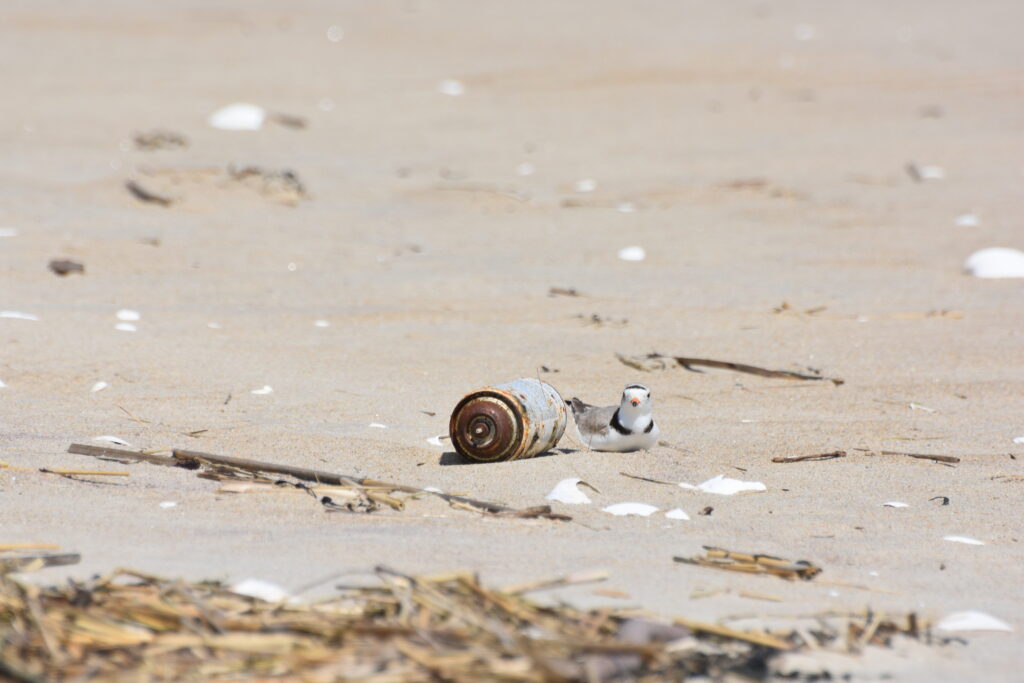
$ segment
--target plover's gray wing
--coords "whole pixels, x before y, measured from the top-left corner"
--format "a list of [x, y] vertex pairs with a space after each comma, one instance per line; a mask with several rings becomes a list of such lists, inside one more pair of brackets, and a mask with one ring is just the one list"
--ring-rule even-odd
[[[618, 406], [599, 407], [586, 404], [574, 398], [573, 404], [575, 420], [580, 434], [585, 437], [604, 433], [608, 429], [613, 416], [618, 408]], [[577, 407], [577, 400], [581, 406]]]

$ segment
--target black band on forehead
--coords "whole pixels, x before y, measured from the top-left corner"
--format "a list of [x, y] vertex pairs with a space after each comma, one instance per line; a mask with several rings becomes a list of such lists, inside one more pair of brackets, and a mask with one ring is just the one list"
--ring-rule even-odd
[[624, 390], [635, 389], [640, 389], [646, 391], [650, 391], [645, 385], [639, 384], [631, 384], [626, 386]]

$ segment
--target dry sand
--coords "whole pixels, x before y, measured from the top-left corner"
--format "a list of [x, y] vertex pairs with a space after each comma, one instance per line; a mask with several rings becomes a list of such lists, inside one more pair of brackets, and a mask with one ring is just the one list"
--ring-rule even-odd
[[[1016, 2], [463, 2], [108, 2], [8, 2], [0, 26], [0, 226], [18, 234], [0, 238], [0, 309], [35, 314], [40, 320], [0, 319], [0, 458], [15, 467], [98, 467], [103, 463], [64, 453], [70, 443], [110, 434], [143, 448], [192, 448], [443, 488], [520, 506], [536, 505], [560, 478], [578, 475], [600, 489], [593, 506], [564, 507], [579, 523], [493, 520], [424, 500], [401, 514], [330, 515], [298, 495], [214, 495], [215, 484], [181, 471], [138, 465], [129, 479], [88, 484], [23, 470], [0, 473], [1, 542], [51, 542], [83, 555], [81, 565], [34, 574], [45, 582], [127, 566], [171, 576], [270, 579], [292, 589], [335, 572], [362, 572], [381, 562], [412, 572], [470, 568], [497, 584], [605, 567], [628, 603], [703, 619], [865, 608], [935, 617], [965, 608], [987, 611], [1015, 625], [1016, 634], [968, 634], [969, 644], [875, 652], [846, 664], [864, 676], [889, 674], [906, 681], [1020, 680], [1024, 623], [1022, 483], [992, 477], [1024, 474], [1024, 334], [1023, 281], [973, 279], [960, 272], [965, 257], [987, 245], [1024, 248], [1023, 4]], [[565, 395], [610, 404], [630, 380], [651, 385], [664, 438], [682, 448], [623, 455], [588, 453], [567, 436], [559, 454], [511, 464], [461, 465], [425, 439], [446, 432], [448, 412], [464, 392], [538, 372], [541, 365], [558, 371], [542, 375]], [[818, 581], [796, 584], [673, 564], [705, 544], [812, 560], [825, 569]], [[846, 384], [788, 382], [719, 371], [637, 373], [613, 355], [653, 350], [792, 369], [814, 366]], [[304, 131], [268, 123], [260, 132], [224, 132], [206, 126], [209, 113], [236, 100], [309, 119]], [[310, 196], [292, 207], [220, 173], [227, 164], [295, 170]], [[725, 498], [626, 479], [619, 471], [694, 484], [720, 473], [765, 482], [768, 492]], [[685, 509], [692, 521], [610, 517], [599, 507], [626, 499]], [[185, 150], [134, 150], [135, 131], [168, 128], [190, 139]], [[893, 456], [867, 457], [855, 448], [960, 455], [957, 468]], [[130, 177], [179, 199], [169, 208], [139, 202], [122, 187]], [[849, 458], [773, 465], [771, 457], [838, 449]], [[82, 261], [87, 273], [59, 278], [45, 266], [57, 256]], [[585, 605], [610, 601], [588, 586], [553, 594]], [[914, 182], [906, 164], [942, 166], [945, 178]], [[122, 307], [142, 313], [135, 333], [114, 330]], [[646, 248], [644, 262], [624, 262], [615, 253], [629, 244]], [[438, 92], [444, 78], [464, 83], [461, 97]], [[548, 297], [551, 286], [576, 287], [582, 298]], [[778, 604], [741, 598], [739, 590], [776, 594]], [[978, 537], [984, 547], [949, 543], [947, 533]], [[977, 214], [980, 226], [957, 226], [956, 216]], [[696, 600], [691, 593], [718, 588], [733, 592]], [[581, 178], [597, 181], [592, 193], [573, 190]]]

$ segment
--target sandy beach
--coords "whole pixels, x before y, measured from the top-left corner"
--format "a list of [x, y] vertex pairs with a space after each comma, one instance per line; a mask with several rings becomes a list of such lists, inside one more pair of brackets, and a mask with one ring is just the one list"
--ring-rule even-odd
[[[1023, 4], [1012, 2], [522, 2], [145, 2], [8, 2], [0, 26], [0, 312], [0, 348], [0, 543], [54, 543], [82, 562], [24, 575], [41, 584], [128, 567], [172, 577], [269, 580], [291, 590], [344, 571], [358, 576], [383, 563], [413, 574], [467, 569], [498, 585], [604, 568], [617, 600], [583, 585], [547, 595], [583, 606], [613, 603], [712, 621], [870, 609], [932, 618], [977, 609], [1009, 623], [1015, 633], [963, 632], [959, 643], [874, 648], [842, 664], [860, 680], [1018, 681], [1024, 660], [1024, 517], [1024, 284], [1022, 279], [981, 279], [964, 274], [964, 259], [986, 246], [1024, 249], [1024, 79]], [[630, 381], [650, 386], [665, 446], [629, 455], [590, 452], [569, 428], [555, 453], [523, 461], [472, 465], [427, 439], [447, 434], [449, 412], [467, 391], [521, 377], [538, 377], [566, 396], [611, 405]], [[367, 515], [329, 514], [307, 495], [228, 493], [182, 469], [106, 463], [65, 451], [113, 435], [135, 449], [192, 449], [442, 489], [522, 508], [539, 505], [558, 480], [576, 476], [595, 486], [591, 505], [553, 505], [573, 522], [489, 518], [430, 499]], [[824, 569], [815, 581], [790, 582], [675, 563], [704, 545], [808, 560]], [[728, 361], [841, 378], [843, 383], [768, 378], [715, 369], [639, 371], [616, 358], [652, 352]], [[766, 492], [721, 496], [626, 477], [698, 484], [718, 474], [766, 484]], [[252, 103], [269, 114], [258, 131], [211, 128], [210, 114], [231, 103]], [[65, 478], [37, 468], [127, 469], [130, 477]], [[651, 517], [614, 517], [601, 508], [626, 500], [656, 505]], [[177, 133], [186, 145], [140, 148], [136, 135], [157, 130]], [[82, 263], [85, 272], [58, 276], [47, 267], [54, 258]], [[786, 464], [771, 459], [839, 451], [846, 457]], [[143, 201], [125, 188], [127, 180], [167, 202]], [[945, 454], [957, 464], [883, 453]], [[640, 262], [618, 258], [631, 245], [644, 249]], [[671, 508], [683, 508], [690, 520], [665, 519]], [[984, 546], [946, 541], [949, 535], [978, 539]], [[771, 594], [779, 601], [751, 600], [743, 591]]]

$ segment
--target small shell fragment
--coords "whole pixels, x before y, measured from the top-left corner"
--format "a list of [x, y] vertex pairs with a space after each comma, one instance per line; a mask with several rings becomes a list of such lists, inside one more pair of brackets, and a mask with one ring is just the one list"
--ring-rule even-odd
[[427, 438], [426, 441], [432, 445], [439, 447], [443, 447], [445, 445], [441, 441], [440, 436], [435, 436]]
[[465, 87], [463, 83], [454, 79], [446, 79], [439, 82], [437, 88], [439, 93], [450, 96], [462, 96], [465, 92]]
[[978, 227], [980, 224], [980, 219], [975, 214], [963, 214], [955, 218], [955, 225], [958, 227]]
[[738, 480], [725, 477], [725, 475], [718, 475], [696, 486], [685, 483], [680, 483], [679, 486], [683, 488], [699, 490], [703, 492], [721, 495], [733, 495], [737, 493], [749, 491], [760, 492], [768, 489], [762, 482]]
[[224, 107], [214, 112], [208, 119], [208, 125], [217, 129], [235, 131], [255, 131], [261, 128], [266, 118], [266, 112], [262, 107], [245, 103], [236, 103]]
[[108, 388], [109, 384], [104, 381], [96, 381], [90, 389], [90, 392], [93, 393], [99, 392], [107, 388]]
[[619, 259], [626, 261], [637, 262], [645, 260], [646, 253], [643, 247], [637, 246], [629, 246], [619, 250], [617, 255]]
[[159, 504], [159, 508], [165, 509], [169, 509], [175, 507], [178, 503], [175, 501], [164, 501]]
[[909, 504], [903, 502], [895, 501], [891, 501], [883, 504], [883, 506], [887, 507], [896, 508], [904, 508], [909, 507]]
[[655, 506], [648, 504], [632, 502], [624, 502], [611, 505], [602, 510], [616, 516], [628, 516], [633, 515], [647, 517], [660, 509]]
[[330, 322], [326, 320], [317, 320], [312, 324], [316, 327], [321, 328], [325, 328], [330, 326]]
[[1013, 443], [1018, 444], [1024, 444], [1024, 436], [1019, 436], [1021, 437], [1016, 437], [1013, 439]]
[[257, 395], [265, 395], [269, 394], [273, 392], [273, 388], [269, 385], [265, 385], [259, 389], [251, 390], [251, 393]]
[[38, 321], [39, 317], [34, 315], [15, 311], [0, 311], [0, 318], [16, 319], [32, 321]]
[[993, 279], [1002, 278], [1024, 278], [1024, 253], [1016, 249], [999, 247], [980, 249], [970, 255], [965, 262], [964, 268], [966, 273], [976, 277]]
[[991, 631], [1014, 632], [1013, 626], [991, 615], [978, 611], [971, 610], [952, 613], [944, 617], [935, 625], [936, 629], [943, 631]]
[[271, 603], [282, 602], [290, 597], [289, 593], [280, 586], [271, 582], [260, 579], [252, 578], [248, 578], [234, 584], [230, 588], [231, 591], [239, 595], [255, 598]]
[[535, 173], [535, 167], [532, 163], [524, 162], [519, 164], [516, 168], [516, 172], [518, 176], [526, 177]]
[[115, 325], [115, 329], [119, 331], [130, 332], [137, 332], [137, 327], [134, 323], [122, 322]]
[[1, 378], [0, 381], [0, 388], [4, 388], [7, 386], [6, 383], [5, 384]]
[[970, 537], [954, 535], [948, 535], [943, 537], [943, 540], [971, 545], [985, 545], [984, 542]]
[[16, 229], [10, 228], [0, 228], [0, 237], [15, 237], [18, 233]]
[[567, 478], [558, 482], [552, 490], [545, 499], [569, 504], [590, 504], [592, 501], [581, 491], [576, 487], [582, 480], [579, 478]]
[[690, 517], [680, 508], [675, 508], [666, 512], [665, 517], [671, 519], [686, 520], [690, 520]]
[[593, 179], [587, 178], [576, 181], [574, 188], [576, 192], [583, 193], [587, 193], [595, 191], [597, 187], [597, 182]]
[[127, 309], [122, 309], [116, 312], [116, 317], [122, 321], [130, 321], [132, 322], [141, 320], [141, 314], [135, 310]]
[[373, 428], [383, 429], [387, 429], [387, 425], [380, 423], [375, 422], [369, 424], [368, 427]]

